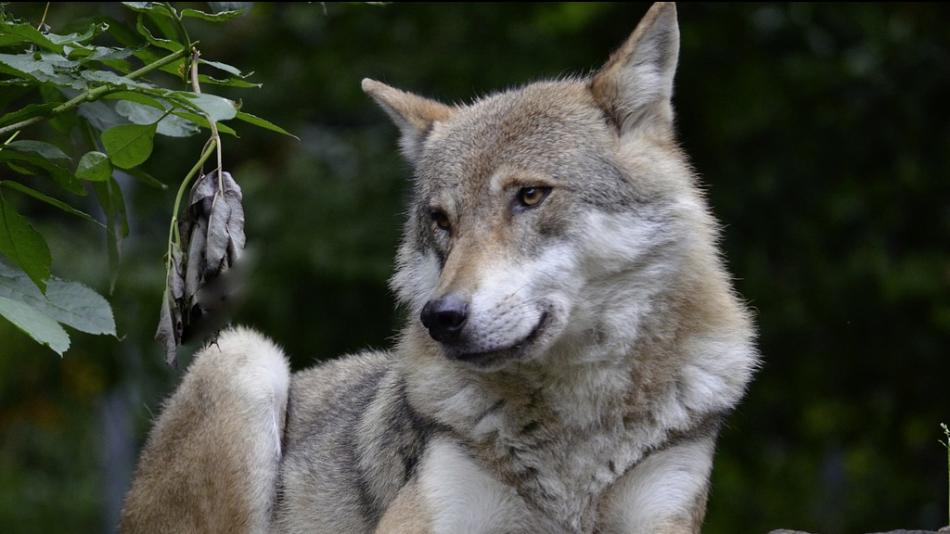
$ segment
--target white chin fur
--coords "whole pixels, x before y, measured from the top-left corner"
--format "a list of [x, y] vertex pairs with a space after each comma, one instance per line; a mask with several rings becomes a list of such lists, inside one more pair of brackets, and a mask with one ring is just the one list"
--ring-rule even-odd
[[573, 250], [563, 245], [549, 248], [537, 258], [524, 262], [497, 262], [483, 269], [477, 290], [472, 297], [468, 327], [473, 351], [483, 352], [511, 347], [524, 341], [533, 334], [543, 318], [545, 322], [541, 338], [549, 338], [554, 325], [563, 323], [562, 315], [566, 312], [565, 302], [570, 301], [562, 296], [580, 281], [574, 276], [576, 263]]

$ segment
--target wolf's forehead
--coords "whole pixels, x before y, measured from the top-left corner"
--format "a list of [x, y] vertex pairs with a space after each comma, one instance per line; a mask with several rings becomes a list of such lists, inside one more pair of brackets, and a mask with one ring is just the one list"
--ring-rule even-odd
[[528, 87], [520, 90], [496, 95], [459, 110], [451, 120], [433, 130], [416, 169], [421, 179], [443, 183], [466, 183], [474, 186], [487, 180], [500, 168], [519, 169], [556, 177], [560, 174], [569, 174], [581, 167], [603, 159], [610, 142], [607, 128], [602, 115], [585, 94], [573, 85], [562, 83]]

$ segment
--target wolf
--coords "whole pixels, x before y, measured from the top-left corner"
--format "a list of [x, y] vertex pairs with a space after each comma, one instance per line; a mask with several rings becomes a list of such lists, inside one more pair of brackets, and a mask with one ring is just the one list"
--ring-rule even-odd
[[536, 83], [486, 96], [466, 105], [447, 105], [367, 79], [361, 85], [399, 127], [401, 149], [414, 171], [412, 198], [391, 286], [408, 314], [393, 350], [350, 355], [291, 375], [283, 352], [264, 336], [243, 327], [226, 331], [198, 354], [151, 430], [120, 520], [122, 532], [531, 533], [700, 533], [719, 426], [743, 395], [759, 361], [750, 314], [734, 291], [717, 247], [718, 229], [687, 159], [676, 144], [671, 102], [679, 45], [676, 6], [655, 3], [626, 41], [593, 75]]

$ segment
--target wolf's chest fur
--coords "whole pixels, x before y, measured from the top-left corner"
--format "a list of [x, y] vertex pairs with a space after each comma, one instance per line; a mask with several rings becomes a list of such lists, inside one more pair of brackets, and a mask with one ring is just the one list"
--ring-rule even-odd
[[493, 413], [485, 415], [471, 431], [476, 438], [472, 453], [505, 483], [515, 488], [522, 497], [562, 524], [581, 531], [589, 531], [596, 520], [596, 507], [603, 492], [641, 458], [650, 441], [644, 441], [644, 429], [624, 420], [623, 412], [579, 406], [585, 399], [574, 399], [578, 404], [561, 406], [573, 412], [569, 417], [578, 418], [580, 411], [598, 411], [581, 417], [589, 423], [580, 427], [569, 423], [553, 414], [554, 410], [540, 390], [527, 393], [524, 406], [501, 406]]
[[[519, 523], [526, 517], [542, 518], [546, 525], [539, 532], [591, 532], [596, 522], [601, 494], [668, 434], [624, 409], [620, 399], [629, 380], [619, 378], [631, 370], [606, 365], [581, 371], [595, 388], [580, 388], [572, 394], [539, 381], [517, 390], [492, 379], [492, 385], [506, 390], [503, 400], [463, 375], [443, 374], [440, 384], [445, 387], [457, 379], [469, 381], [468, 387], [459, 387], [450, 397], [440, 397], [435, 385], [417, 382], [419, 374], [401, 375], [398, 355], [380, 355], [339, 362], [325, 369], [315, 369], [298, 376], [292, 388], [281, 480], [283, 499], [279, 504], [277, 521], [291, 532], [331, 520], [323, 514], [335, 508], [348, 522], [334, 525], [341, 532], [370, 528], [407, 482], [417, 479], [429, 492], [436, 532], [455, 532], [457, 517], [468, 517], [464, 532], [493, 532], [492, 521], [510, 525], [511, 532], [530, 532], [532, 523]], [[485, 503], [481, 508], [470, 506], [475, 500]], [[354, 496], [340, 502], [340, 495]], [[563, 398], [549, 397], [555, 391]], [[339, 463], [347, 455], [353, 459]]]
[[[604, 493], [652, 451], [690, 435], [715, 435], [720, 414], [741, 396], [743, 378], [730, 375], [732, 366], [707, 366], [702, 361], [719, 357], [718, 351], [729, 350], [738, 363], [749, 354], [745, 339], [720, 340], [698, 336], [685, 343], [675, 333], [678, 329], [675, 320], [652, 317], [641, 322], [651, 333], [650, 337], [632, 327], [612, 340], [615, 346], [634, 347], [634, 354], [618, 354], [598, 344], [592, 336], [579, 345], [585, 354], [563, 354], [575, 365], [527, 364], [505, 373], [482, 376], [449, 370], [439, 359], [411, 358], [413, 368], [408, 371], [410, 396], [433, 418], [446, 424], [465, 445], [465, 452], [477, 460], [490, 476], [515, 490], [527, 503], [570, 532], [592, 532], [602, 512]], [[662, 489], [655, 497], [662, 500]]]

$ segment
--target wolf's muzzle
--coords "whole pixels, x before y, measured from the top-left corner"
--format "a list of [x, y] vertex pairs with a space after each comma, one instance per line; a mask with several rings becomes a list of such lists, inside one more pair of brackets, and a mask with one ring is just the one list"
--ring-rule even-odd
[[444, 343], [449, 343], [457, 341], [468, 317], [468, 311], [469, 305], [467, 299], [456, 293], [449, 293], [437, 299], [431, 300], [424, 305], [420, 317], [422, 323], [429, 331], [431, 337], [437, 341]]

